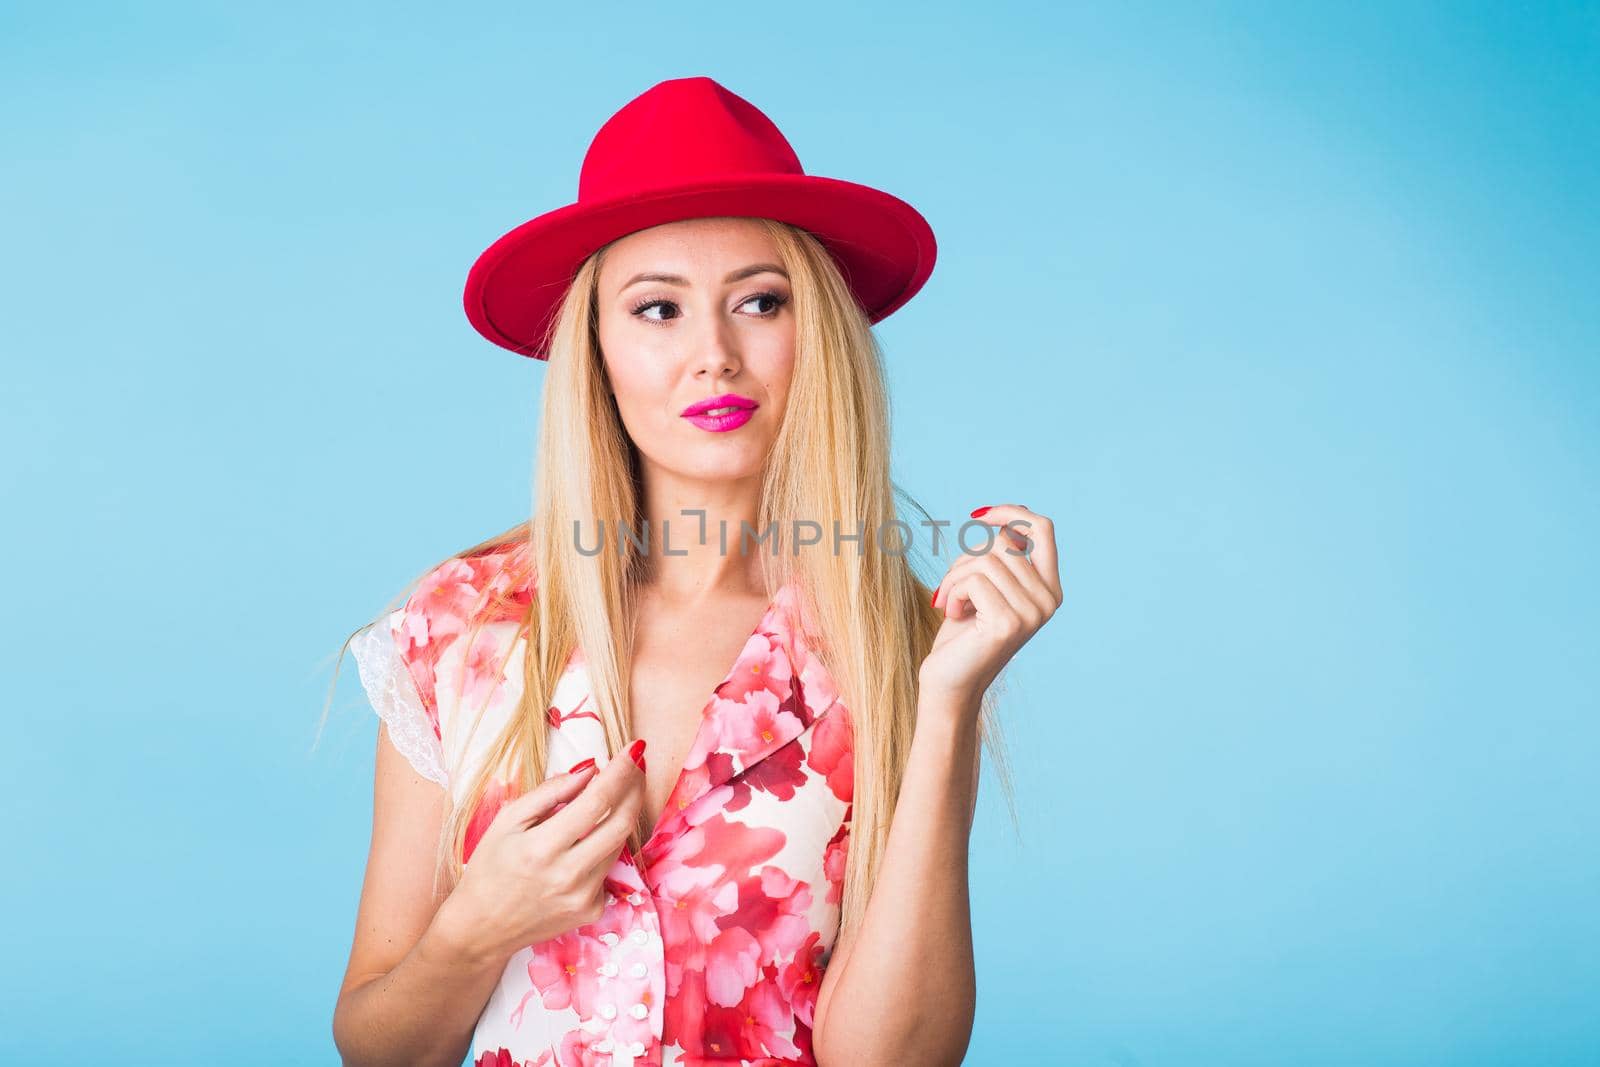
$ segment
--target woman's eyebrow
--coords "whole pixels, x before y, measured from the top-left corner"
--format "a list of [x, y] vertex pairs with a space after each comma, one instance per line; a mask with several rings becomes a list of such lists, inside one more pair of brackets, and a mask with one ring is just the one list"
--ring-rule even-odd
[[[672, 274], [655, 272], [645, 272], [635, 275], [619, 288], [618, 294], [641, 282], [651, 281], [688, 288], [691, 283], [684, 277]], [[724, 284], [729, 284], [757, 274], [769, 272], [776, 273], [788, 280], [789, 276], [780, 265], [769, 263], [758, 263], [740, 268], [728, 274], [723, 280]]]

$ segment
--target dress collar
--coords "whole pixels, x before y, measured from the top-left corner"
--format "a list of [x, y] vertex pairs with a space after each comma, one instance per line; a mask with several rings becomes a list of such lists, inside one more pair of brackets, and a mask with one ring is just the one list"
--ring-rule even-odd
[[[738, 775], [745, 773], [798, 737], [837, 702], [834, 687], [813, 657], [801, 621], [811, 619], [803, 610], [798, 585], [792, 582], [779, 588], [733, 663], [702, 707], [696, 734], [680, 773], [643, 851], [647, 862], [654, 851], [688, 826], [694, 804]], [[592, 706], [593, 695], [582, 651], [575, 649], [557, 683], [547, 715], [551, 727], [547, 778], [563, 772], [585, 758], [609, 758], [602, 726]], [[805, 685], [819, 687], [808, 701]]]

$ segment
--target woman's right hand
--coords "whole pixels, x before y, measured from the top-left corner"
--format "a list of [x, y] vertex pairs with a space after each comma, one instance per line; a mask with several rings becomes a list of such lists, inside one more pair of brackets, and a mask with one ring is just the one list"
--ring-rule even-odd
[[441, 908], [453, 933], [452, 940], [474, 957], [504, 960], [521, 947], [547, 940], [603, 916], [606, 894], [604, 882], [635, 823], [644, 796], [643, 741], [635, 741], [639, 762], [620, 754], [598, 770], [594, 765], [548, 779], [502, 806], [479, 841], [458, 883]]

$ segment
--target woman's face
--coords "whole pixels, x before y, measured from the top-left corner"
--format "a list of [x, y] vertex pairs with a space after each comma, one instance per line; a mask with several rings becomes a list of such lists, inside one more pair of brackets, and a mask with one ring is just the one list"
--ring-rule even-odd
[[[647, 468], [653, 465], [684, 477], [715, 482], [758, 475], [782, 420], [794, 361], [795, 329], [791, 288], [774, 244], [760, 223], [739, 219], [694, 219], [660, 225], [625, 236], [609, 248], [598, 278], [598, 330], [605, 368], [626, 431], [640, 451]], [[754, 410], [691, 419], [683, 413], [695, 403], [732, 394], [728, 403]]]

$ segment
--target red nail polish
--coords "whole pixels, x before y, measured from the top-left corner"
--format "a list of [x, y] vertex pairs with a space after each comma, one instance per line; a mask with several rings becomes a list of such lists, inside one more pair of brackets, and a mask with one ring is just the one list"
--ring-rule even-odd
[[937, 607], [937, 601], [939, 593], [939, 588], [935, 587], [931, 600], [932, 606]]
[[635, 741], [628, 749], [628, 754], [634, 761], [641, 771], [646, 770], [646, 763], [644, 755], [644, 751], [646, 744], [645, 740], [641, 738]]
[[975, 518], [979, 517], [989, 510], [991, 510], [991, 506], [986, 506], [975, 509], [970, 513], [970, 517]]
[[576, 773], [590, 767], [595, 766], [596, 762], [594, 758], [588, 758], [574, 765], [568, 772], [570, 774]]

